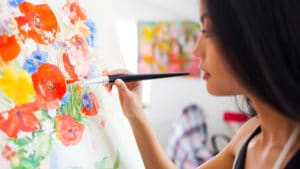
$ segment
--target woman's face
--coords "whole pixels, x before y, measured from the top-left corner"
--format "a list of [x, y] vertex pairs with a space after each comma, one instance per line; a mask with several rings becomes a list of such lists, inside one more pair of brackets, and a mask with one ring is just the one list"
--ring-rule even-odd
[[243, 94], [242, 89], [236, 79], [237, 79], [234, 74], [230, 68], [230, 65], [227, 64], [224, 59], [224, 55], [220, 49], [218, 43], [217, 39], [213, 32], [213, 26], [211, 21], [209, 15], [206, 5], [205, 0], [201, 0], [200, 2], [201, 32], [201, 33], [196, 46], [194, 50], [194, 55], [200, 59], [200, 64], [199, 66], [202, 72], [202, 76], [205, 81], [206, 79], [207, 85], [207, 89], [210, 94], [220, 96], [225, 96]]

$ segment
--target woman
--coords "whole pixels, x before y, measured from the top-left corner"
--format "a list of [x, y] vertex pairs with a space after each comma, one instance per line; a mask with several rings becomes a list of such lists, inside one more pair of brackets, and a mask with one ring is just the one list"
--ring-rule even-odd
[[[227, 146], [216, 156], [197, 169], [254, 169], [282, 168], [291, 169], [300, 168], [300, 124], [300, 105], [298, 99], [300, 95], [300, 0], [200, 0], [200, 15], [203, 30], [194, 52], [195, 56], [200, 57], [200, 68], [207, 83], [207, 91], [213, 95], [220, 96], [245, 95], [251, 106], [257, 115], [248, 121], [238, 132]], [[138, 98], [139, 83], [126, 83], [116, 79], [115, 84], [118, 89], [122, 108], [132, 127], [145, 165], [147, 169], [169, 169], [176, 168], [163, 151], [149, 126]], [[112, 71], [110, 74], [125, 73], [125, 71]]]

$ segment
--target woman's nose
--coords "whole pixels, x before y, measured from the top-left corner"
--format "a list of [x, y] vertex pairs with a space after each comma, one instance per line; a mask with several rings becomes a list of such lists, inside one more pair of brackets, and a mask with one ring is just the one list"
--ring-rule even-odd
[[204, 44], [203, 35], [200, 35], [195, 46], [193, 50], [193, 55], [196, 57], [202, 57], [204, 54], [204, 49], [203, 51], [204, 47]]

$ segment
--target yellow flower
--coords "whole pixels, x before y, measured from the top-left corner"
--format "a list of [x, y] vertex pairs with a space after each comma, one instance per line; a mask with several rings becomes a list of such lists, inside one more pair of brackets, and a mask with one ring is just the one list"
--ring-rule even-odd
[[151, 40], [153, 36], [153, 32], [151, 28], [147, 26], [145, 28], [144, 26], [143, 33], [144, 36], [143, 37], [144, 40], [149, 41]]
[[26, 103], [27, 103], [32, 100], [32, 99], [35, 95], [35, 93], [30, 75], [25, 71], [23, 70], [17, 71], [11, 66], [4, 66], [6, 67], [2, 67], [2, 75], [0, 75], [0, 87], [6, 96], [12, 100], [16, 105], [20, 105]]

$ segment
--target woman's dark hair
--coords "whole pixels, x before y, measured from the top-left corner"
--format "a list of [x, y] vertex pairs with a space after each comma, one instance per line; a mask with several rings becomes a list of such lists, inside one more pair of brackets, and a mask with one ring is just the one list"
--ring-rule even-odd
[[208, 10], [208, 14], [212, 20], [214, 32], [221, 48], [225, 54], [225, 60], [229, 63], [241, 82], [243, 84], [258, 97], [270, 105], [274, 107], [284, 115], [292, 119], [300, 121], [300, 0], [205, 0]]

